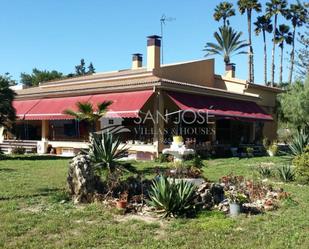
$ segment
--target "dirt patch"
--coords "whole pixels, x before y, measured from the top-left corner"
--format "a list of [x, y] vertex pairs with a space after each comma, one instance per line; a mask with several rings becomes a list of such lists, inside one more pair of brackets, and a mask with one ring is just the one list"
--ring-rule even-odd
[[162, 229], [167, 223], [168, 222], [164, 220], [159, 217], [151, 216], [152, 215], [147, 215], [129, 214], [125, 214], [127, 215], [119, 216], [121, 215], [115, 216], [115, 219], [120, 222], [125, 222], [133, 220], [142, 221], [149, 224], [150, 223], [158, 223]]

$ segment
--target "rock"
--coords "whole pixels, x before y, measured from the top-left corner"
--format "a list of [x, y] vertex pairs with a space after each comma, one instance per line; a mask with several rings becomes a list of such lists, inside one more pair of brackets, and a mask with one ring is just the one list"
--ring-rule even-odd
[[226, 199], [224, 200], [218, 204], [217, 208], [219, 209], [217, 210], [227, 213], [229, 212], [229, 201]]
[[222, 186], [218, 184], [214, 183], [204, 182], [206, 183], [201, 184], [198, 189], [197, 192], [198, 195], [197, 202], [202, 205], [202, 208], [206, 209], [210, 209], [215, 205], [219, 204], [224, 198], [224, 191]]
[[82, 203], [91, 201], [92, 198], [95, 191], [96, 178], [94, 174], [93, 167], [89, 155], [79, 155], [74, 157], [70, 163], [69, 167], [67, 180], [69, 191], [74, 203]]

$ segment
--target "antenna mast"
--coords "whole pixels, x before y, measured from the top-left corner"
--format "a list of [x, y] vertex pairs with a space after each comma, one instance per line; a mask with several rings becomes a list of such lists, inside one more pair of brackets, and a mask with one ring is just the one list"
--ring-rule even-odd
[[164, 32], [163, 34], [164, 25], [166, 25], [166, 22], [170, 22], [176, 20], [176, 18], [168, 17], [164, 14], [163, 14], [160, 19], [161, 29], [161, 64], [163, 64], [164, 60], [163, 55], [164, 57], [163, 48], [163, 36]]

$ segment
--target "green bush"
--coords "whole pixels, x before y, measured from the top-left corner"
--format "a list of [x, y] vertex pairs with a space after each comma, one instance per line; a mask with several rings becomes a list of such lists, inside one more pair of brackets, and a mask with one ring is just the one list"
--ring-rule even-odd
[[309, 147], [308, 145], [303, 153], [297, 156], [293, 159], [293, 165], [295, 166], [295, 170], [297, 179], [298, 180], [303, 183], [309, 184]]
[[161, 163], [169, 162], [169, 157], [168, 159], [169, 155], [167, 154], [160, 153], [158, 157], [155, 161]]
[[21, 146], [18, 146], [13, 148], [11, 153], [17, 155], [21, 155], [25, 154], [26, 150], [25, 148]]
[[280, 167], [279, 166], [278, 171], [279, 177], [282, 181], [287, 182], [293, 181], [295, 178], [295, 174], [291, 166], [289, 165], [285, 165]]
[[276, 156], [278, 152], [278, 145], [276, 143], [272, 143], [268, 148], [269, 151], [272, 152], [273, 156]]
[[170, 182], [167, 177], [161, 176], [156, 180], [154, 180], [149, 192], [149, 196], [150, 200], [148, 202], [149, 205], [156, 208], [160, 214], [161, 212], [164, 218], [169, 216], [176, 217], [187, 216], [191, 214], [195, 213], [195, 205], [194, 200], [196, 196], [196, 187], [192, 184], [188, 182], [182, 180], [176, 183], [175, 181]]
[[196, 154], [194, 154], [194, 156], [192, 160], [192, 166], [199, 169], [203, 168], [205, 165], [203, 161], [203, 160], [200, 155]]

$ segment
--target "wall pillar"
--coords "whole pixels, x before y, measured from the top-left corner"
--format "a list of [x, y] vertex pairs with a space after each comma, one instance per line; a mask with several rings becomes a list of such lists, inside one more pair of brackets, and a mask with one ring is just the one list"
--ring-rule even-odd
[[47, 120], [42, 120], [42, 126], [41, 139], [42, 141], [46, 141], [48, 140], [49, 132], [49, 121]]
[[38, 141], [37, 144], [37, 153], [40, 154], [45, 154], [47, 151], [48, 144], [49, 128], [49, 121], [47, 120], [42, 120], [41, 135], [41, 141]]
[[153, 116], [154, 120], [154, 136], [153, 140], [156, 151], [156, 156], [158, 156], [160, 152], [161, 153], [164, 148], [164, 121], [165, 123], [164, 117], [165, 119], [164, 112], [164, 100], [163, 91], [155, 91], [154, 110]]
[[255, 140], [256, 134], [255, 135], [256, 131], [256, 124], [257, 123], [253, 122], [251, 127], [250, 128], [250, 142], [252, 142], [252, 144]]
[[1, 144], [4, 140], [4, 127], [1, 126], [0, 129], [0, 142]]

